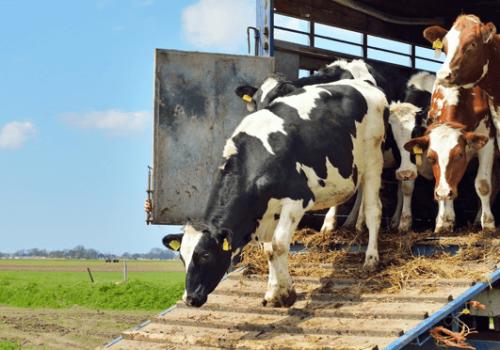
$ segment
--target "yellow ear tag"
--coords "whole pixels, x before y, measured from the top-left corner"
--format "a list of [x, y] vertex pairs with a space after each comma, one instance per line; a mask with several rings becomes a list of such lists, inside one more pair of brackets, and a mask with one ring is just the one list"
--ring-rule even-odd
[[438, 59], [439, 59], [441, 55], [441, 51], [443, 47], [443, 44], [439, 38], [433, 42], [433, 49], [435, 49], [435, 58]]
[[232, 249], [231, 245], [228, 242], [226, 237], [223, 242], [223, 249], [224, 251], [228, 251]]
[[169, 243], [169, 246], [176, 251], [178, 251], [180, 247], [180, 243], [178, 241], [174, 240]]
[[416, 162], [417, 166], [421, 166], [422, 164], [422, 154], [423, 152], [421, 148], [417, 145], [418, 146], [414, 146], [413, 152], [416, 156]]
[[245, 94], [242, 99], [247, 102], [252, 102], [252, 97], [248, 95]]
[[443, 48], [443, 44], [439, 38], [437, 38], [433, 43], [433, 49], [439, 49], [441, 50]]

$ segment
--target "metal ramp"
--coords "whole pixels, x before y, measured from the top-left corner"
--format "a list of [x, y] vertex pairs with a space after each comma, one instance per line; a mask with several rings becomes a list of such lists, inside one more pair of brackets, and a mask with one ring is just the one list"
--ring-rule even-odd
[[[488, 282], [474, 284], [472, 280], [409, 280], [409, 289], [399, 294], [370, 294], [322, 293], [321, 287], [326, 283], [335, 290], [355, 285], [361, 281], [357, 279], [324, 279], [301, 276], [293, 278], [298, 295], [297, 302], [290, 309], [262, 307], [262, 301], [267, 285], [267, 276], [246, 276], [240, 271], [229, 275], [208, 298], [208, 302], [199, 309], [188, 308], [181, 302], [165, 312], [155, 317], [141, 328], [123, 332], [122, 337], [104, 347], [99, 348], [131, 350], [154, 349], [345, 349], [388, 349], [417, 348], [430, 338], [426, 332], [447, 316], [463, 310], [465, 303], [490, 286]], [[492, 284], [500, 278], [500, 269], [489, 275]], [[335, 266], [322, 265], [321, 268], [335, 268]], [[426, 345], [434, 345], [432, 339]]]

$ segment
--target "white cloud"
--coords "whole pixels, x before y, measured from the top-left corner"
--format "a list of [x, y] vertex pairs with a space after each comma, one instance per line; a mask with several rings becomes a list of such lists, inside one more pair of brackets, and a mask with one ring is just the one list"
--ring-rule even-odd
[[200, 0], [199, 3], [186, 7], [183, 12], [182, 16], [183, 28], [189, 42], [194, 45], [200, 48], [205, 48], [222, 47], [226, 50], [231, 51], [235, 51], [239, 45], [246, 42], [246, 27], [255, 25], [255, 2], [250, 0]]
[[92, 130], [104, 130], [108, 131], [108, 136], [126, 136], [131, 132], [138, 131], [142, 131], [146, 129], [148, 124], [151, 119], [151, 113], [146, 111], [132, 112], [125, 112], [118, 110], [109, 110], [107, 111], [94, 111], [83, 115], [75, 112], [65, 113], [58, 115], [59, 120], [64, 123], [77, 129]]
[[29, 122], [19, 123], [21, 122], [11, 122], [3, 127], [0, 133], [0, 149], [17, 149], [21, 147], [24, 143], [30, 139], [35, 137], [37, 133], [36, 128], [33, 123]]

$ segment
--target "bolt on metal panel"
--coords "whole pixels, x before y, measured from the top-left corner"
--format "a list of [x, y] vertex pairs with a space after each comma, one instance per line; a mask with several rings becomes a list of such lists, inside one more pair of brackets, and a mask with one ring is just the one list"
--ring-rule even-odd
[[239, 123], [248, 113], [246, 105], [234, 92], [237, 87], [243, 85], [259, 86], [268, 75], [274, 72], [274, 58], [228, 55], [156, 49], [155, 54], [154, 114], [153, 149], [153, 224], [163, 224], [178, 225], [183, 224], [189, 219], [200, 219], [209, 195], [215, 170], [222, 165], [222, 153], [225, 142], [232, 134]]

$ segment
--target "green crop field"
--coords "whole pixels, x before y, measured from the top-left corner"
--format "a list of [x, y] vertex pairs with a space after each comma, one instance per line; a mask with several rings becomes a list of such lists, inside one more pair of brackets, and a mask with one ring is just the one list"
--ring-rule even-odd
[[[87, 272], [26, 271], [2, 271], [0, 265], [0, 305], [35, 308], [68, 308], [77, 305], [90, 309], [113, 310], [129, 310], [160, 311], [168, 308], [181, 298], [184, 291], [185, 272], [170, 271], [154, 272], [128, 272], [127, 277], [127, 282], [123, 282], [123, 272], [91, 272], [95, 283], [91, 282]], [[106, 264], [98, 261], [33, 260], [29, 261], [7, 261], [19, 266], [24, 264], [33, 266], [35, 262], [45, 266], [86, 266], [95, 267], [97, 263]], [[135, 263], [161, 265], [168, 262], [141, 262], [126, 262], [129, 266]], [[176, 262], [168, 261], [170, 266], [182, 265], [182, 262]], [[5, 265], [6, 261], [2, 260], [0, 264]]]

